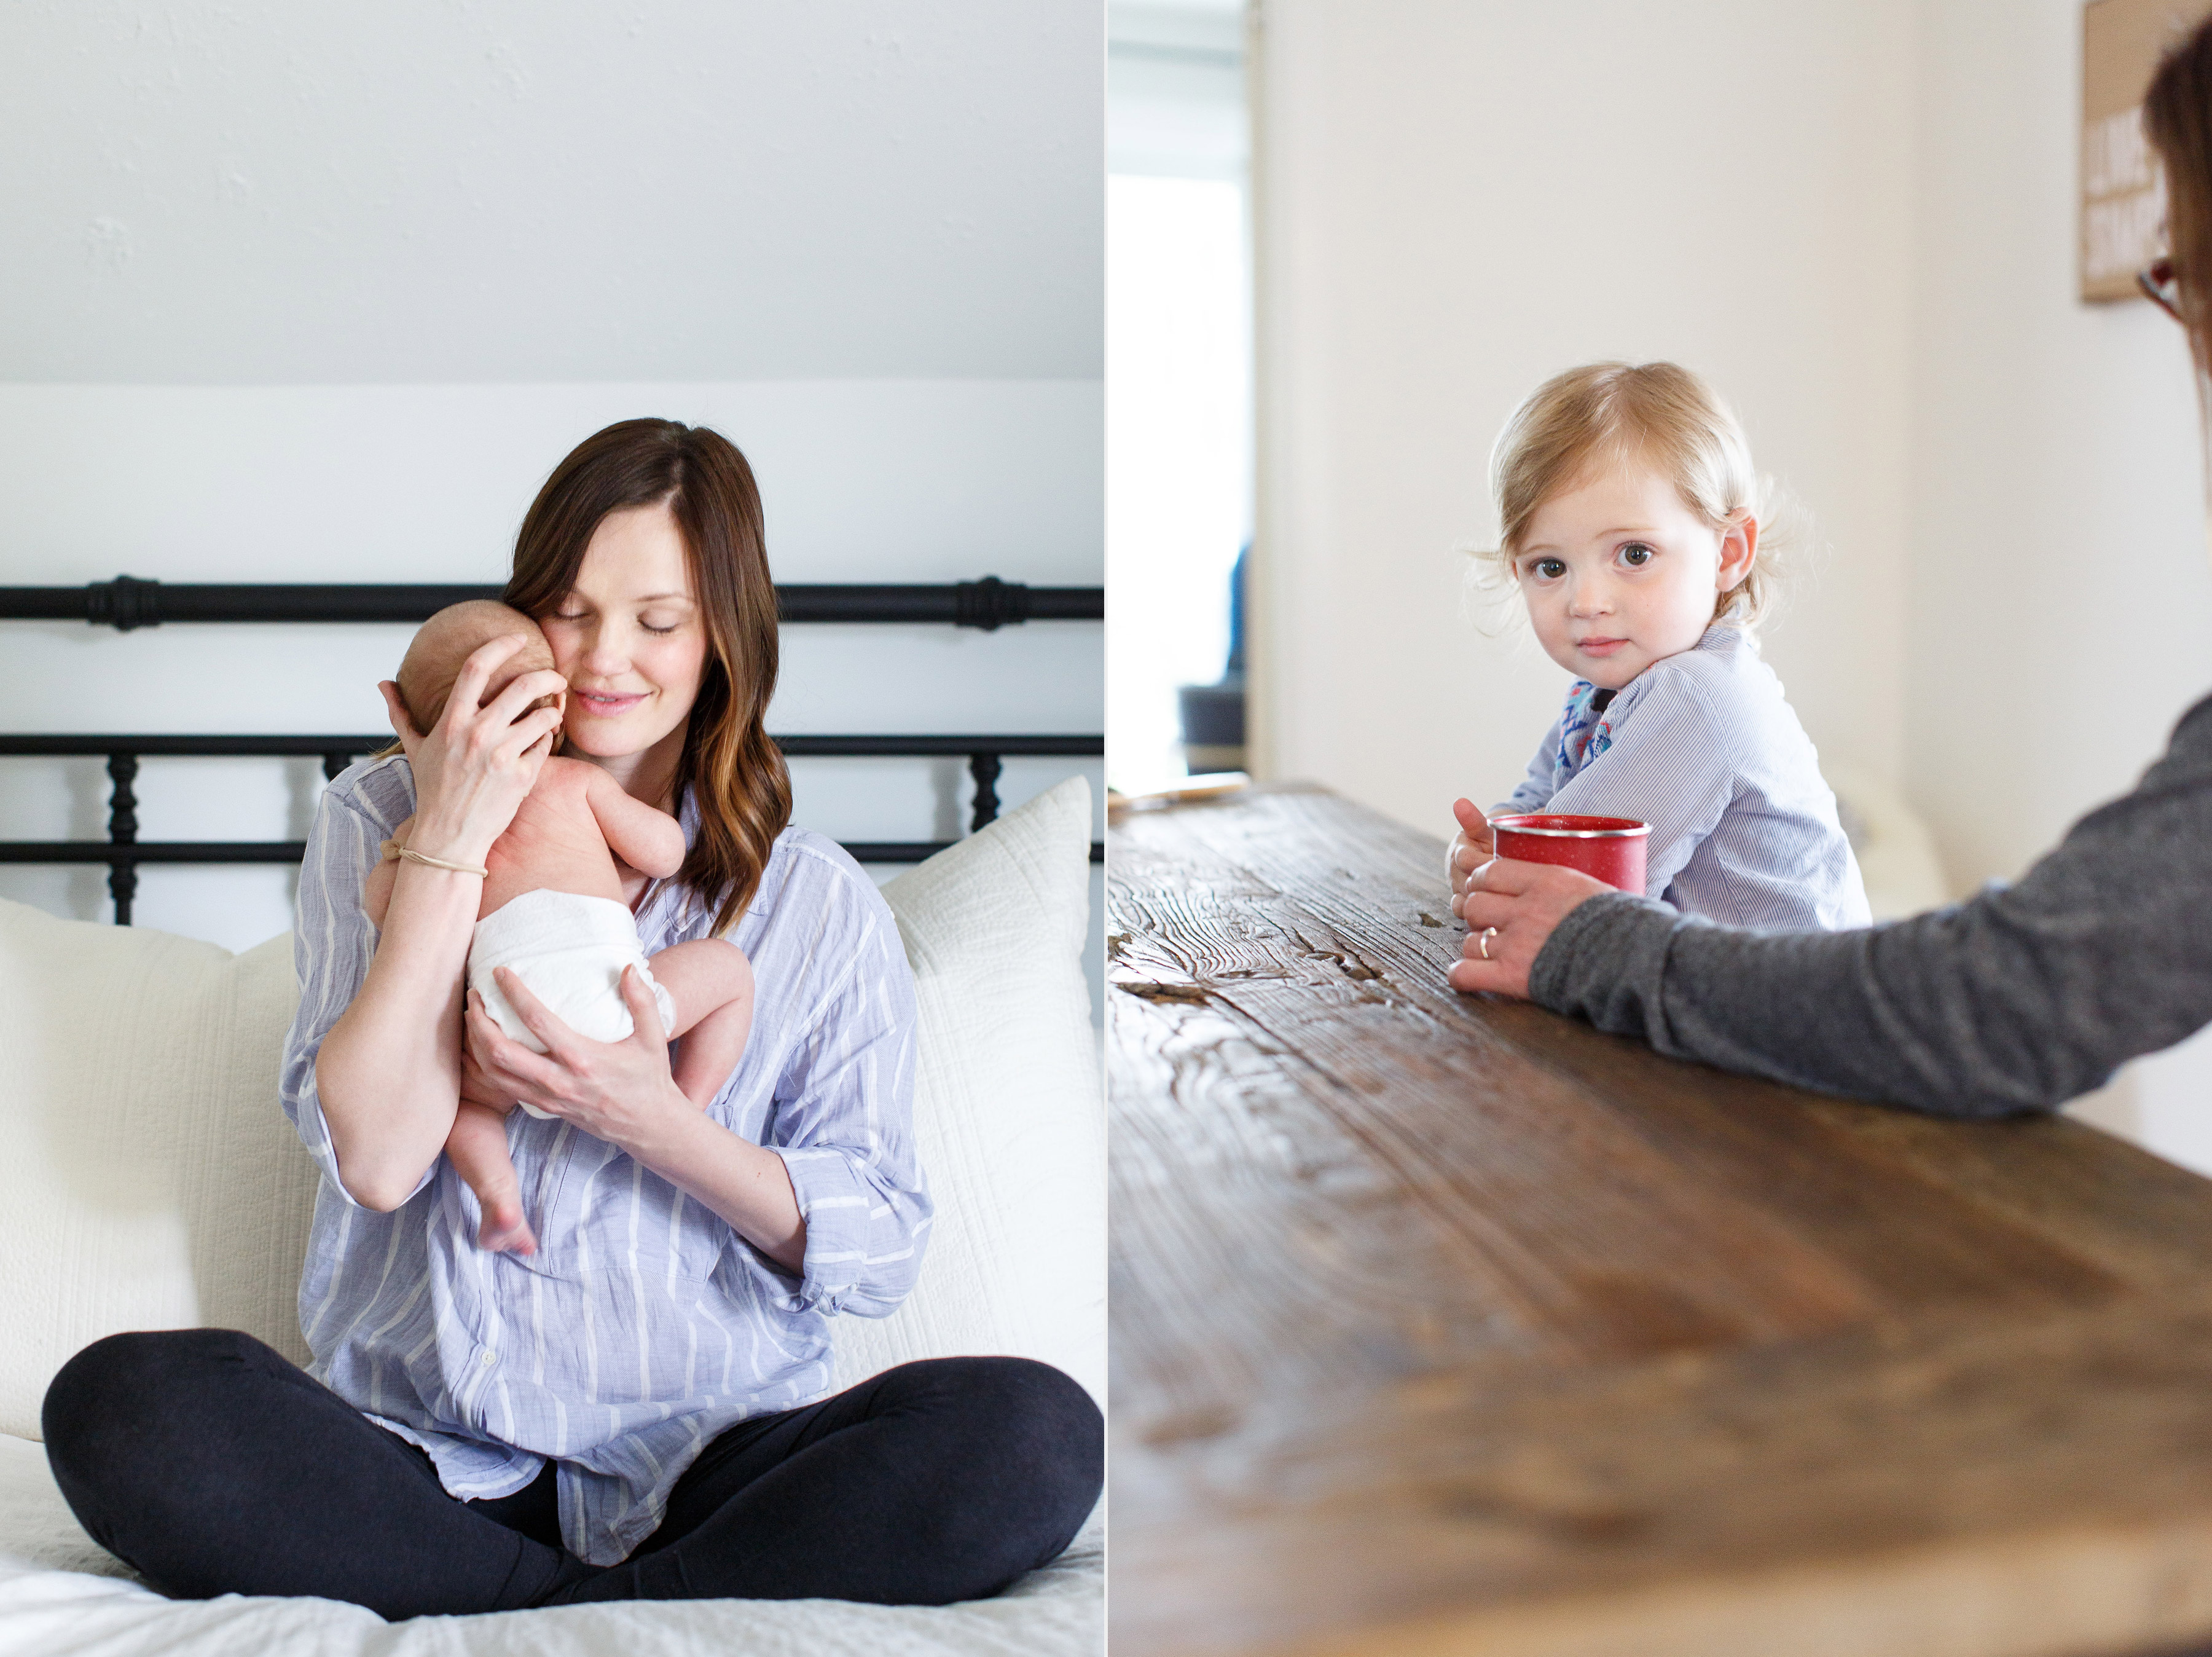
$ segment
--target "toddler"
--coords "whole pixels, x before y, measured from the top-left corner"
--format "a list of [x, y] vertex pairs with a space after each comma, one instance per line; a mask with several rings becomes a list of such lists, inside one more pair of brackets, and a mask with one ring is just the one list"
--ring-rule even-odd
[[[635, 966], [654, 997], [666, 1035], [683, 1038], [672, 1066], [678, 1087], [701, 1110], [710, 1105], [740, 1059], [750, 1030], [754, 990], [749, 959], [735, 945], [714, 938], [690, 941], [644, 958], [615, 859], [656, 879], [676, 875], [687, 853], [683, 831], [675, 818], [632, 797], [602, 769], [580, 761], [549, 756], [509, 827], [491, 847], [467, 969], [468, 982], [505, 1033], [537, 1052], [546, 1049], [521, 1021], [492, 975], [498, 966], [509, 967], [548, 1008], [580, 1035], [608, 1044], [629, 1038], [635, 1026], [619, 989], [624, 966]], [[518, 611], [493, 601], [471, 601], [438, 612], [411, 641], [396, 681], [415, 728], [427, 733], [439, 719], [460, 667], [474, 650], [495, 638], [520, 633], [529, 642], [495, 669], [482, 698], [487, 704], [520, 673], [554, 667], [552, 654], [538, 626]], [[480, 1246], [530, 1255], [537, 1245], [523, 1213], [501, 1111], [463, 1100], [445, 1151], [481, 1205]], [[398, 829], [364, 887], [363, 909], [380, 931], [412, 818]]]
[[[1509, 420], [1492, 458], [1502, 544], [1494, 557], [1525, 600], [1534, 633], [1548, 656], [1575, 677], [1563, 712], [1502, 812], [1607, 815], [1649, 822], [1646, 894], [1726, 925], [1802, 929], [1865, 926], [1870, 918], [1858, 868], [1809, 741], [1750, 635], [1772, 576], [1760, 538], [1764, 493], [1735, 418], [1698, 377], [1673, 364], [1604, 364], [1571, 369], [1540, 387]], [[1494, 838], [1485, 813], [1463, 799], [1449, 863], [1457, 913], [1473, 868], [1492, 855]]]

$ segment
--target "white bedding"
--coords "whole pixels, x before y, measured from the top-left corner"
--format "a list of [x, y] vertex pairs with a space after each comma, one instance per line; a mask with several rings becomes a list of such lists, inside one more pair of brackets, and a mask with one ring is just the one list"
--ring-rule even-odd
[[887, 1607], [828, 1601], [700, 1601], [593, 1605], [387, 1623], [363, 1608], [324, 1599], [226, 1597], [210, 1601], [170, 1601], [139, 1583], [78, 1527], [51, 1477], [41, 1444], [0, 1435], [0, 1651], [15, 1657], [225, 1657], [266, 1651], [313, 1657], [1095, 1657], [1103, 1647], [1103, 1526], [1097, 1513], [1064, 1556], [997, 1599], [940, 1608]]

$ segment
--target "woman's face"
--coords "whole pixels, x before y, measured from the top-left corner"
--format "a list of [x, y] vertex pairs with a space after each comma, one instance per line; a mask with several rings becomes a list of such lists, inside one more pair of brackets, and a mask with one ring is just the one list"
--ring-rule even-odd
[[668, 508], [654, 505], [612, 512], [602, 520], [586, 548], [574, 588], [539, 619], [560, 671], [572, 687], [564, 728], [570, 753], [603, 761], [636, 757], [663, 745], [680, 752], [686, 721], [699, 688], [708, 649], [705, 623], [693, 592], [683, 537]]

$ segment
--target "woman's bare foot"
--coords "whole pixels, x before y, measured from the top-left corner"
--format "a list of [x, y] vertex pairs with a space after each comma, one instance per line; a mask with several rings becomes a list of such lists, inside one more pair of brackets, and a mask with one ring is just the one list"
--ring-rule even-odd
[[478, 1241], [481, 1247], [492, 1252], [509, 1251], [524, 1257], [536, 1252], [536, 1240], [525, 1217], [519, 1197], [519, 1190], [513, 1189], [479, 1198], [483, 1216]]

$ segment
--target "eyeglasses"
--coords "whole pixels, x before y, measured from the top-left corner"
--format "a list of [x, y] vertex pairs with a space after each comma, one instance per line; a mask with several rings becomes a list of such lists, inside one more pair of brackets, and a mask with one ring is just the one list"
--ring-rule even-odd
[[2161, 257], [2138, 272], [2136, 280], [2142, 292], [2178, 322], [2184, 321], [2180, 306], [2180, 294], [2171, 257]]

